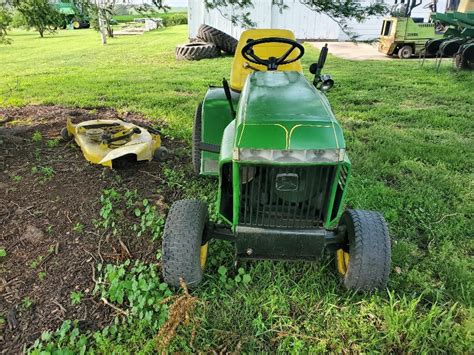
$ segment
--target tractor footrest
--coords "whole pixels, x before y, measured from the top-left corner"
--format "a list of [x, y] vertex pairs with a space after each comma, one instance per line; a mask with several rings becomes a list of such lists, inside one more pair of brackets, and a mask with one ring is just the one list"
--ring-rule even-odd
[[325, 228], [311, 229], [273, 229], [241, 226], [237, 226], [236, 231], [236, 237], [235, 241], [237, 258], [246, 260], [253, 259], [292, 260], [306, 260], [311, 261], [318, 260], [323, 254], [325, 247], [336, 242], [337, 236], [334, 232], [323, 229]]

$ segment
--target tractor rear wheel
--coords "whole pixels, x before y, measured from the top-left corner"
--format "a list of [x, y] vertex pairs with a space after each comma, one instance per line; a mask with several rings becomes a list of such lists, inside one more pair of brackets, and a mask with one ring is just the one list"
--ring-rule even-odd
[[237, 48], [238, 40], [222, 31], [219, 30], [211, 26], [205, 25], [204, 24], [199, 27], [198, 31], [197, 38], [203, 41], [214, 44], [220, 49], [228, 54], [235, 54], [236, 48]]
[[347, 243], [346, 247], [338, 250], [336, 253], [336, 266], [346, 289], [362, 291], [371, 291], [385, 288], [388, 281], [391, 265], [391, 247], [387, 224], [380, 212], [359, 210], [346, 210], [341, 219], [341, 225], [346, 228]]
[[82, 23], [81, 19], [77, 18], [73, 18], [71, 21], [71, 24], [74, 30], [82, 28]]
[[199, 60], [209, 58], [214, 58], [219, 57], [221, 52], [219, 48], [218, 48], [213, 44], [210, 43], [196, 42], [186, 44], [177, 46], [175, 50], [176, 58], [178, 60]]
[[398, 57], [401, 59], [410, 59], [413, 54], [413, 48], [409, 45], [403, 45], [398, 51]]
[[201, 151], [200, 147], [202, 136], [201, 138], [202, 128], [202, 107], [203, 103], [201, 102], [198, 106], [195, 113], [193, 125], [192, 137], [192, 162], [194, 170], [196, 174], [200, 174], [201, 166]]
[[207, 205], [203, 202], [198, 200], [182, 200], [175, 202], [171, 207], [166, 222], [163, 235], [162, 252], [162, 269], [165, 282], [174, 287], [180, 287], [180, 278], [184, 281], [189, 288], [194, 288], [201, 282], [207, 255], [207, 243], [203, 243], [203, 238], [208, 217]]

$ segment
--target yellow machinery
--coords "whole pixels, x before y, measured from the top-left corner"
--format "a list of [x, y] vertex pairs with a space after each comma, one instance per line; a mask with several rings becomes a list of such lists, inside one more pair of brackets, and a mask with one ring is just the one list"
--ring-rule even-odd
[[148, 161], [155, 159], [160, 161], [165, 160], [168, 155], [168, 151], [165, 147], [161, 146], [160, 132], [152, 128], [144, 128], [131, 123], [116, 119], [114, 120], [95, 120], [85, 121], [75, 125], [68, 119], [66, 127], [61, 130], [61, 135], [63, 139], [68, 140], [75, 139], [75, 141], [80, 147], [86, 159], [92, 163], [110, 167], [119, 160]]

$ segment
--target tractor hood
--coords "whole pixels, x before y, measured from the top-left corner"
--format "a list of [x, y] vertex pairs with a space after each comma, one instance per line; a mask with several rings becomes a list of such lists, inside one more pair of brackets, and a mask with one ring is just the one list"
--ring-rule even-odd
[[297, 161], [307, 161], [308, 157], [316, 161], [340, 161], [344, 159], [345, 144], [341, 127], [334, 117], [327, 99], [324, 94], [319, 91], [299, 72], [290, 72], [269, 71], [253, 73], [249, 76], [243, 89], [236, 121], [237, 132], [234, 144], [234, 159], [243, 160], [248, 160], [248, 154], [255, 154], [259, 150], [263, 150], [272, 156], [267, 159], [279, 160], [282, 155], [295, 154]]

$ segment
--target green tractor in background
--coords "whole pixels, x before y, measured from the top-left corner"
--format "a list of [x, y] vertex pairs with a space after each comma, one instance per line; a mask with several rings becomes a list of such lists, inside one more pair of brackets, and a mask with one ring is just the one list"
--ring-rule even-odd
[[56, 8], [58, 12], [64, 16], [64, 23], [63, 27], [73, 29], [90, 28], [90, 24], [86, 9], [84, 8], [84, 4], [80, 3], [77, 3], [73, 0], [59, 0], [53, 2], [54, 7]]
[[310, 71], [315, 76], [312, 84], [303, 75], [300, 59], [304, 53], [304, 47], [296, 41], [291, 30], [247, 30], [241, 36], [233, 62], [230, 84], [224, 78], [222, 87], [210, 87], [195, 115], [193, 134], [193, 165], [198, 174], [218, 177], [217, 221], [209, 221], [208, 206], [200, 200], [183, 200], [173, 203], [166, 220], [162, 246], [162, 268], [165, 282], [179, 288], [182, 279], [189, 287], [196, 287], [202, 280], [209, 244], [212, 239], [222, 239], [234, 242], [236, 260], [272, 259], [317, 261], [325, 251], [335, 254], [336, 268], [346, 289], [368, 291], [385, 288], [391, 268], [391, 247], [387, 224], [380, 212], [361, 210], [343, 209], [350, 177], [351, 167], [342, 130], [333, 113], [324, 92], [332, 87], [333, 81], [330, 76], [321, 74], [327, 55], [327, 45], [321, 52], [318, 63], [311, 64]]
[[446, 27], [443, 38], [430, 40], [426, 42], [424, 51], [426, 55], [436, 55], [438, 59], [438, 69], [443, 57], [452, 57], [456, 70], [469, 69], [474, 69], [474, 0], [461, 0], [460, 2], [456, 1], [448, 1], [446, 13], [433, 13], [430, 18], [440, 25]]
[[[415, 55], [419, 55], [424, 48], [427, 41], [434, 39], [441, 39], [443, 36], [443, 27], [438, 25], [433, 21], [427, 22], [423, 22], [423, 18], [415, 18], [411, 17], [411, 13], [414, 8], [422, 4], [422, 0], [407, 0], [406, 3], [402, 0], [398, 4], [396, 0], [391, 12], [392, 16], [384, 19], [383, 21], [378, 48], [379, 52], [383, 53], [389, 56], [397, 55], [401, 59], [408, 59]], [[424, 7], [432, 9], [430, 11], [436, 11], [436, 1]]]

